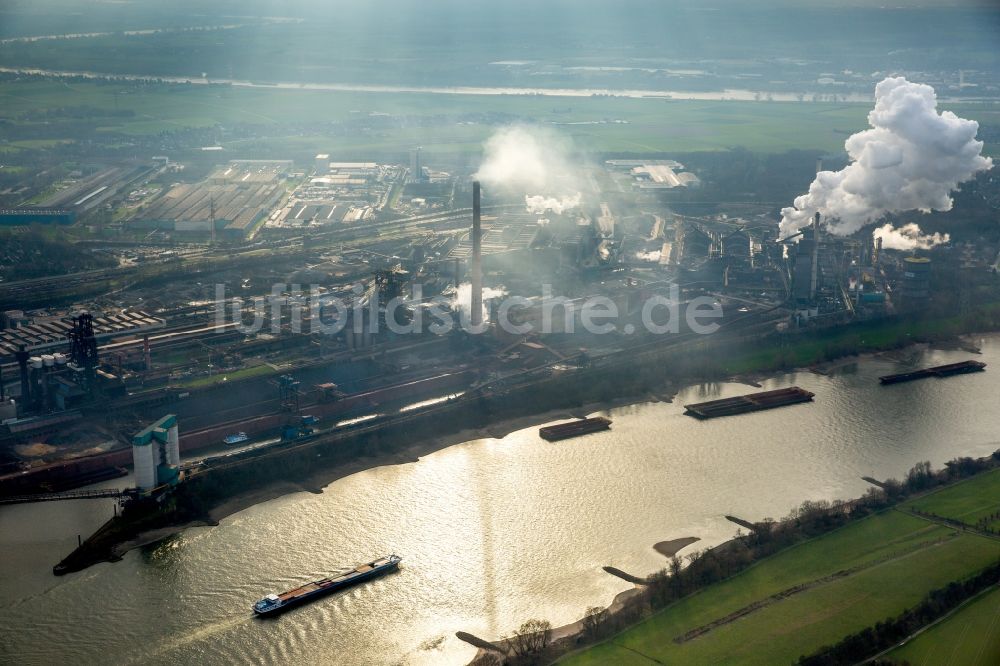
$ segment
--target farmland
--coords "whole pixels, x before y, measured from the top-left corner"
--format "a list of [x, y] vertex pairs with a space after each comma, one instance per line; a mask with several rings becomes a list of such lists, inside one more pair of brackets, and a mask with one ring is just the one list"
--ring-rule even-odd
[[987, 666], [1000, 663], [1000, 590], [994, 589], [976, 598], [942, 621], [899, 648], [889, 653], [886, 657], [898, 661], [906, 661], [915, 666], [950, 664], [961, 664], [965, 666]]
[[909, 507], [943, 517], [974, 525], [981, 519], [1000, 511], [1000, 470], [995, 470], [974, 479], [941, 490], [907, 504]]
[[[987, 535], [956, 529], [930, 518], [908, 515], [911, 508], [939, 515], [974, 519], [1000, 503], [1000, 473], [994, 470], [883, 512], [785, 550], [720, 583], [711, 586], [668, 607], [604, 643], [565, 659], [566, 664], [648, 663], [651, 658], [667, 663], [789, 663], [917, 604], [931, 591], [976, 573], [1000, 558], [1000, 540]], [[952, 632], [962, 632], [961, 622], [950, 619], [917, 640], [924, 642], [904, 655], [919, 654], [923, 643], [938, 642], [942, 648], [952, 645]], [[988, 628], [990, 611], [996, 612], [996, 594], [983, 599], [960, 611]], [[994, 649], [997, 640], [988, 643], [986, 650]]]

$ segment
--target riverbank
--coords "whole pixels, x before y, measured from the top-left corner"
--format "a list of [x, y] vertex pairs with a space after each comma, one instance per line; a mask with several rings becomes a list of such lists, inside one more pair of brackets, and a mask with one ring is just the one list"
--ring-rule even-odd
[[[605, 566], [603, 571], [633, 584], [632, 588], [622, 591], [615, 595], [610, 605], [602, 611], [605, 622], [615, 622], [624, 614], [631, 613], [635, 604], [639, 601], [646, 586], [650, 584], [650, 580], [629, 574], [613, 567]], [[460, 630], [455, 637], [475, 647], [479, 650], [471, 663], [475, 664], [489, 652], [507, 654], [503, 640], [489, 641]], [[552, 629], [551, 638], [552, 643], [562, 642], [574, 643], [587, 634], [588, 627], [584, 618]], [[700, 540], [696, 537], [685, 537], [657, 542], [652, 548], [668, 559], [672, 557], [688, 546]]]
[[694, 543], [700, 540], [698, 537], [687, 537], [676, 539], [658, 542], [652, 547], [658, 552], [665, 557], [670, 558], [677, 554], [681, 550]]
[[[556, 420], [578, 417], [616, 407], [656, 401], [670, 401], [681, 387], [707, 382], [735, 381], [757, 386], [762, 378], [790, 370], [786, 363], [789, 358], [810, 359], [798, 368], [807, 369], [832, 361], [829, 351], [810, 337], [798, 341], [814, 357], [804, 357], [801, 349], [784, 344], [760, 345], [748, 349], [738, 341], [723, 339], [699, 354], [663, 352], [661, 364], [650, 364], [647, 359], [613, 367], [587, 368], [546, 378], [506, 394], [470, 396], [360, 433], [345, 433], [291, 450], [275, 450], [218, 471], [211, 469], [176, 489], [173, 503], [156, 507], [158, 515], [135, 521], [117, 519], [106, 525], [57, 566], [61, 572], [80, 570], [97, 562], [117, 560], [128, 550], [171, 536], [194, 524], [210, 525], [251, 506], [294, 492], [318, 492], [336, 480], [369, 468], [415, 462], [421, 457], [455, 444], [485, 437], [500, 438], [514, 431]], [[841, 354], [838, 358], [858, 358], [912, 345], [913, 337], [900, 332], [913, 326], [913, 322], [885, 321], [883, 335], [872, 334], [883, 329], [865, 323], [869, 341], [858, 341], [865, 354]], [[826, 333], [841, 341], [859, 336], [852, 326], [845, 331]], [[950, 344], [970, 344], [951, 335], [938, 338]], [[259, 479], [274, 479], [262, 486]]]
[[330, 468], [317, 469], [309, 473], [300, 481], [293, 482], [283, 479], [252, 487], [228, 496], [219, 502], [208, 507], [201, 517], [124, 533], [108, 542], [103, 528], [90, 537], [81, 547], [57, 565], [61, 573], [70, 573], [101, 562], [116, 562], [128, 552], [173, 537], [191, 527], [212, 527], [229, 517], [253, 506], [296, 493], [321, 494], [325, 488], [339, 479], [374, 468], [415, 463], [425, 456], [448, 447], [474, 440], [490, 438], [501, 439], [512, 432], [554, 421], [581, 418], [593, 412], [649, 402], [669, 401], [669, 394], [620, 397], [610, 402], [595, 402], [571, 409], [555, 409], [540, 413], [508, 418], [485, 427], [465, 429], [431, 439], [424, 439], [404, 449], [371, 456], [363, 456]]

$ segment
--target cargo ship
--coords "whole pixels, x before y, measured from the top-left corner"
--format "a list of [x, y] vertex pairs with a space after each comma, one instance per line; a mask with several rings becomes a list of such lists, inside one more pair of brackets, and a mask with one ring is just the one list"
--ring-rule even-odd
[[814, 394], [799, 387], [790, 387], [701, 403], [685, 405], [686, 414], [702, 419], [707, 419], [775, 408], [783, 406], [812, 401]]
[[983, 362], [970, 360], [903, 373], [878, 377], [881, 384], [892, 384], [906, 382], [929, 377], [948, 377], [956, 375], [983, 371], [987, 365]]
[[608, 419], [603, 417], [593, 417], [540, 428], [539, 435], [544, 439], [548, 441], [556, 441], [591, 433], [609, 429], [612, 422]]
[[270, 594], [254, 604], [253, 609], [254, 613], [260, 616], [271, 616], [338, 590], [343, 589], [386, 574], [397, 569], [402, 558], [394, 554], [358, 566], [349, 572], [333, 577], [329, 577], [314, 581], [280, 594]]

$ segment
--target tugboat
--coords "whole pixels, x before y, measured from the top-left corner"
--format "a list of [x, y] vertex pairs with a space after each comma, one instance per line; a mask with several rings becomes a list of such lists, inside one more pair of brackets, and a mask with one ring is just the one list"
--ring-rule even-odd
[[231, 434], [225, 437], [223, 441], [226, 445], [230, 446], [238, 444], [245, 442], [249, 440], [249, 436], [244, 432], [239, 432], [237, 433]]
[[356, 567], [347, 573], [314, 581], [280, 594], [269, 594], [254, 604], [253, 611], [257, 616], [267, 616], [276, 615], [295, 606], [305, 603], [337, 590], [346, 588], [354, 585], [386, 574], [397, 569], [402, 557], [393, 554]]

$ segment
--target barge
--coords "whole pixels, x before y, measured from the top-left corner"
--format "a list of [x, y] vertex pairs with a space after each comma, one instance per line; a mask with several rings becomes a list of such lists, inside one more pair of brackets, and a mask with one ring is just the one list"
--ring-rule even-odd
[[393, 554], [356, 567], [347, 573], [314, 581], [280, 594], [269, 594], [254, 604], [253, 611], [257, 616], [269, 616], [276, 615], [294, 607], [328, 594], [386, 574], [397, 569], [402, 558]]
[[107, 468], [98, 469], [71, 479], [57, 480], [50, 482], [45, 482], [39, 485], [41, 490], [51, 492], [62, 492], [105, 481], [126, 476], [129, 472], [125, 467], [119, 466]]
[[544, 439], [548, 441], [556, 441], [560, 440], [609, 429], [612, 422], [611, 420], [603, 417], [595, 417], [591, 418], [581, 419], [565, 423], [550, 426], [546, 426], [539, 429], [539, 435]]
[[814, 394], [799, 387], [790, 387], [700, 403], [685, 405], [686, 414], [701, 419], [706, 419], [764, 410], [812, 401]]
[[929, 377], [948, 377], [956, 375], [983, 371], [987, 363], [971, 360], [959, 362], [903, 373], [889, 375], [878, 377], [881, 384], [892, 384], [912, 381]]

